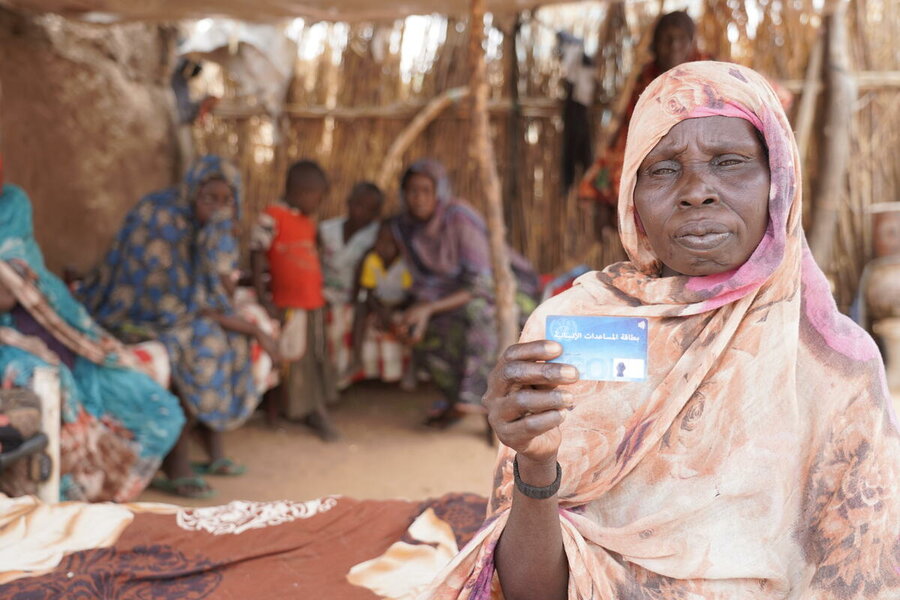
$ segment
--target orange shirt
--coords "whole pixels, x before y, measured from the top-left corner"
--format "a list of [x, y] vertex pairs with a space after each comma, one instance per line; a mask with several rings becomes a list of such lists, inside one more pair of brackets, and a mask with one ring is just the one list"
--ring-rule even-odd
[[317, 249], [315, 222], [295, 209], [279, 204], [266, 209], [260, 217], [260, 221], [254, 234], [254, 249], [266, 251], [270, 269], [273, 301], [277, 307], [313, 310], [324, 306], [322, 270]]

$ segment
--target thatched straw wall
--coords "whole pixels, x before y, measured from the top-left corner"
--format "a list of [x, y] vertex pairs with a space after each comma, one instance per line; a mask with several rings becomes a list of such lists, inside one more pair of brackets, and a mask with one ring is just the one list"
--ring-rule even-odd
[[[171, 182], [176, 153], [167, 124], [167, 81], [172, 35], [164, 29], [137, 25], [93, 27], [54, 18], [31, 19], [0, 13], [0, 79], [4, 85], [2, 127], [8, 179], [24, 184], [35, 201], [39, 237], [55, 269], [69, 262], [83, 268], [98, 260], [125, 211], [140, 195]], [[375, 24], [306, 24], [299, 39], [304, 58], [298, 61], [285, 115], [278, 123], [249, 109], [226, 79], [204, 81], [226, 97], [215, 116], [194, 128], [197, 150], [220, 153], [236, 161], [244, 171], [248, 209], [246, 226], [261, 208], [278, 197], [286, 163], [303, 156], [318, 159], [331, 174], [334, 184], [323, 218], [341, 213], [345, 194], [356, 180], [377, 178], [389, 146], [427, 100], [469, 81], [465, 23], [437, 18], [426, 20], [437, 33], [434, 46], [401, 69], [400, 47], [411, 34], [404, 22]], [[636, 62], [633, 50], [660, 10], [660, 2], [590, 3], [521, 14], [518, 32], [515, 87], [511, 46], [512, 20], [492, 23], [489, 76], [493, 86], [493, 126], [512, 244], [547, 272], [585, 257], [593, 239], [585, 209], [560, 190], [561, 125], [559, 67], [552, 51], [556, 27], [588, 39], [589, 52], [599, 47], [597, 71], [601, 87], [594, 113], [594, 128], [602, 127], [608, 108]], [[851, 0], [849, 19], [853, 69], [860, 72], [890, 72], [894, 76], [862, 80], [854, 115], [850, 170], [837, 233], [833, 264], [828, 265], [841, 307], [848, 307], [869, 250], [868, 204], [897, 199], [900, 183], [900, 88], [897, 83], [900, 58], [895, 37], [900, 28], [900, 16], [889, 0]], [[748, 64], [798, 90], [823, 20], [818, 3], [810, 0], [791, 2], [704, 0], [695, 13], [701, 46], [716, 57]], [[470, 151], [467, 105], [463, 102], [445, 111], [410, 147], [403, 160], [430, 155], [446, 162], [459, 194], [479, 206], [483, 204]], [[807, 226], [815, 219], [817, 172], [824, 142], [820, 109], [813, 125], [805, 171]], [[383, 61], [372, 57], [379, 40], [387, 40]], [[514, 112], [510, 98], [514, 86], [521, 101]], [[683, 8], [683, 3], [666, 1], [665, 11]], [[603, 256], [593, 252], [594, 266], [602, 267]]]
[[[198, 149], [224, 154], [235, 159], [245, 171], [250, 216], [277, 197], [286, 163], [303, 156], [318, 159], [332, 176], [335, 185], [322, 217], [340, 214], [347, 191], [356, 180], [376, 178], [388, 147], [421, 105], [439, 92], [467, 83], [465, 23], [433, 21], [432, 26], [446, 30], [433, 64], [422, 61], [410, 82], [402, 82], [397, 42], [379, 64], [372, 58], [373, 25], [332, 25], [320, 54], [299, 62], [288, 103], [297, 110], [275, 125], [265, 117], [243, 115], [240, 100], [225, 103], [219, 115], [195, 130]], [[574, 197], [562, 194], [559, 182], [561, 131], [558, 62], [552, 54], [552, 30], [557, 27], [583, 36], [601, 48], [598, 72], [602, 85], [594, 116], [596, 128], [635, 60], [633, 50], [658, 13], [659, 2], [626, 5], [585, 3], [578, 9], [548, 9], [522, 15], [517, 41], [518, 92], [523, 105], [517, 117], [510, 111], [510, 42], [514, 22], [496, 23], [489, 70], [497, 106], [492, 115], [501, 178], [516, 177], [517, 197], [505, 197], [511, 242], [545, 271], [554, 270], [584, 254], [591, 237], [586, 213]], [[862, 264], [867, 259], [869, 239], [865, 209], [869, 204], [897, 198], [899, 164], [891, 157], [900, 153], [900, 91], [896, 86], [862, 88], [854, 126], [851, 174], [839, 229], [834, 264], [829, 266], [841, 306], [846, 307], [852, 299]], [[821, 27], [822, 15], [813, 0], [785, 3], [705, 1], [697, 18], [700, 43], [707, 52], [720, 59], [744, 63], [797, 89]], [[476, 171], [469, 153], [467, 112], [465, 102], [441, 115], [408, 150], [405, 161], [428, 155], [446, 162], [459, 194], [481, 207]], [[881, 0], [853, 0], [850, 25], [857, 71], [896, 71], [900, 65], [892, 32], [898, 31], [898, 14]], [[813, 137], [806, 167], [808, 216], [815, 217], [815, 171], [822, 139], [820, 133]], [[396, 107], [392, 114], [353, 116], [346, 113], [378, 106]], [[308, 107], [331, 107], [334, 117], [324, 119], [300, 114]], [[403, 22], [382, 24], [398, 42], [406, 35]], [[518, 151], [514, 166], [509, 153], [511, 123], [519, 133], [514, 141]], [[282, 142], [261, 133], [275, 128], [283, 130]], [[677, 3], [666, 2], [665, 10], [681, 8]], [[818, 116], [813, 131], [822, 129]]]

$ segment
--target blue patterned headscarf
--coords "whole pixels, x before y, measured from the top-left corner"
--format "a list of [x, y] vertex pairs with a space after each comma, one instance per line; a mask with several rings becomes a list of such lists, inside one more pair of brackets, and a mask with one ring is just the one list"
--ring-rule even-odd
[[213, 180], [221, 180], [226, 182], [231, 188], [235, 197], [234, 220], [240, 223], [241, 213], [241, 180], [239, 172], [235, 166], [217, 155], [206, 155], [195, 160], [188, 169], [181, 187], [179, 198], [186, 207], [192, 210], [198, 194], [203, 185]]
[[[87, 279], [79, 294], [100, 323], [121, 335], [130, 327], [157, 333], [206, 308], [231, 313], [231, 301], [226, 295], [220, 279], [223, 272], [236, 267], [238, 248], [234, 234], [235, 224], [240, 217], [240, 178], [236, 168], [218, 156], [209, 155], [197, 159], [189, 169], [181, 185], [148, 195], [127, 215], [123, 226], [100, 268]], [[233, 214], [218, 214], [205, 224], [198, 223], [194, 215], [194, 203], [202, 186], [212, 180], [223, 180], [231, 186], [236, 201]]]

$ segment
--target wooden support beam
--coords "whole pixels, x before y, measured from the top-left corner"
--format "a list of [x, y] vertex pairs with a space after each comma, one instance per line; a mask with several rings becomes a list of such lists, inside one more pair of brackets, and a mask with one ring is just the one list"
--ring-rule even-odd
[[[859, 91], [868, 91], [887, 90], [900, 88], [900, 71], [859, 71], [852, 74], [854, 80]], [[806, 83], [806, 79], [779, 80], [779, 82], [784, 88], [793, 93], [802, 93], [805, 89]], [[820, 82], [814, 89], [815, 92], [819, 92], [825, 87]]]
[[503, 211], [501, 186], [497, 171], [494, 146], [491, 138], [488, 108], [489, 84], [486, 73], [484, 17], [486, 9], [486, 0], [471, 0], [470, 21], [470, 39], [469, 50], [473, 68], [470, 83], [473, 98], [472, 117], [473, 146], [482, 188], [486, 202], [486, 214], [495, 286], [500, 351], [516, 342], [519, 334], [515, 301], [515, 283], [510, 265]]
[[816, 105], [819, 93], [823, 57], [824, 53], [825, 39], [824, 32], [821, 32], [811, 52], [806, 72], [806, 76], [800, 101], [798, 108], [795, 127], [795, 135], [798, 147], [801, 165], [805, 165], [808, 152], [810, 138], [814, 121]]
[[816, 191], [815, 219], [810, 236], [810, 248], [818, 264], [825, 270], [829, 269], [833, 253], [835, 235], [841, 203], [847, 195], [846, 175], [850, 156], [851, 134], [854, 106], [857, 96], [856, 85], [851, 71], [846, 22], [847, 2], [842, 0], [835, 4], [834, 11], [826, 20], [826, 29], [828, 38], [826, 83], [827, 89], [825, 116], [825, 145], [820, 172], [819, 185]]
[[[522, 118], [519, 90], [519, 70], [517, 46], [517, 38], [521, 28], [521, 15], [517, 14], [509, 32], [504, 32], [504, 58], [507, 64], [507, 89], [512, 106], [506, 118], [507, 126], [507, 160], [504, 177], [504, 214], [507, 225], [512, 225], [514, 231], [518, 229], [520, 236], [515, 242], [521, 250], [527, 237], [524, 228], [514, 226], [522, 223], [524, 219], [520, 189], [520, 174], [521, 150], [523, 137]], [[559, 110], [557, 103], [554, 108], [557, 115]]]
[[[283, 114], [292, 118], [305, 119], [320, 119], [328, 117], [338, 120], [371, 119], [375, 118], [405, 120], [412, 119], [442, 96], [440, 95], [426, 102], [397, 103], [383, 106], [333, 107], [286, 104]], [[560, 115], [560, 100], [552, 97], [527, 97], [514, 100], [508, 98], [492, 99], [488, 100], [488, 111], [493, 114], [504, 114], [515, 112], [524, 117], [548, 118]], [[212, 112], [217, 117], [227, 119], [239, 119], [265, 116], [266, 112], [261, 106], [236, 100], [222, 100]], [[471, 118], [469, 105], [463, 102], [454, 102], [444, 107], [458, 118]], [[464, 86], [445, 91], [442, 95], [458, 93], [462, 94], [455, 101], [461, 100], [468, 92], [468, 88]], [[602, 111], [608, 103], [601, 98], [594, 105], [593, 110]]]

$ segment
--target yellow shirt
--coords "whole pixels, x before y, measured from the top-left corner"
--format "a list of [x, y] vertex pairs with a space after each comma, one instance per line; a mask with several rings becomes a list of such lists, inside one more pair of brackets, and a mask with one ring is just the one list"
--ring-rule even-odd
[[376, 298], [387, 304], [394, 304], [402, 302], [405, 298], [407, 290], [412, 287], [412, 277], [403, 260], [399, 257], [389, 268], [385, 268], [382, 258], [372, 250], [364, 259], [360, 277], [360, 286], [364, 289], [373, 290]]

